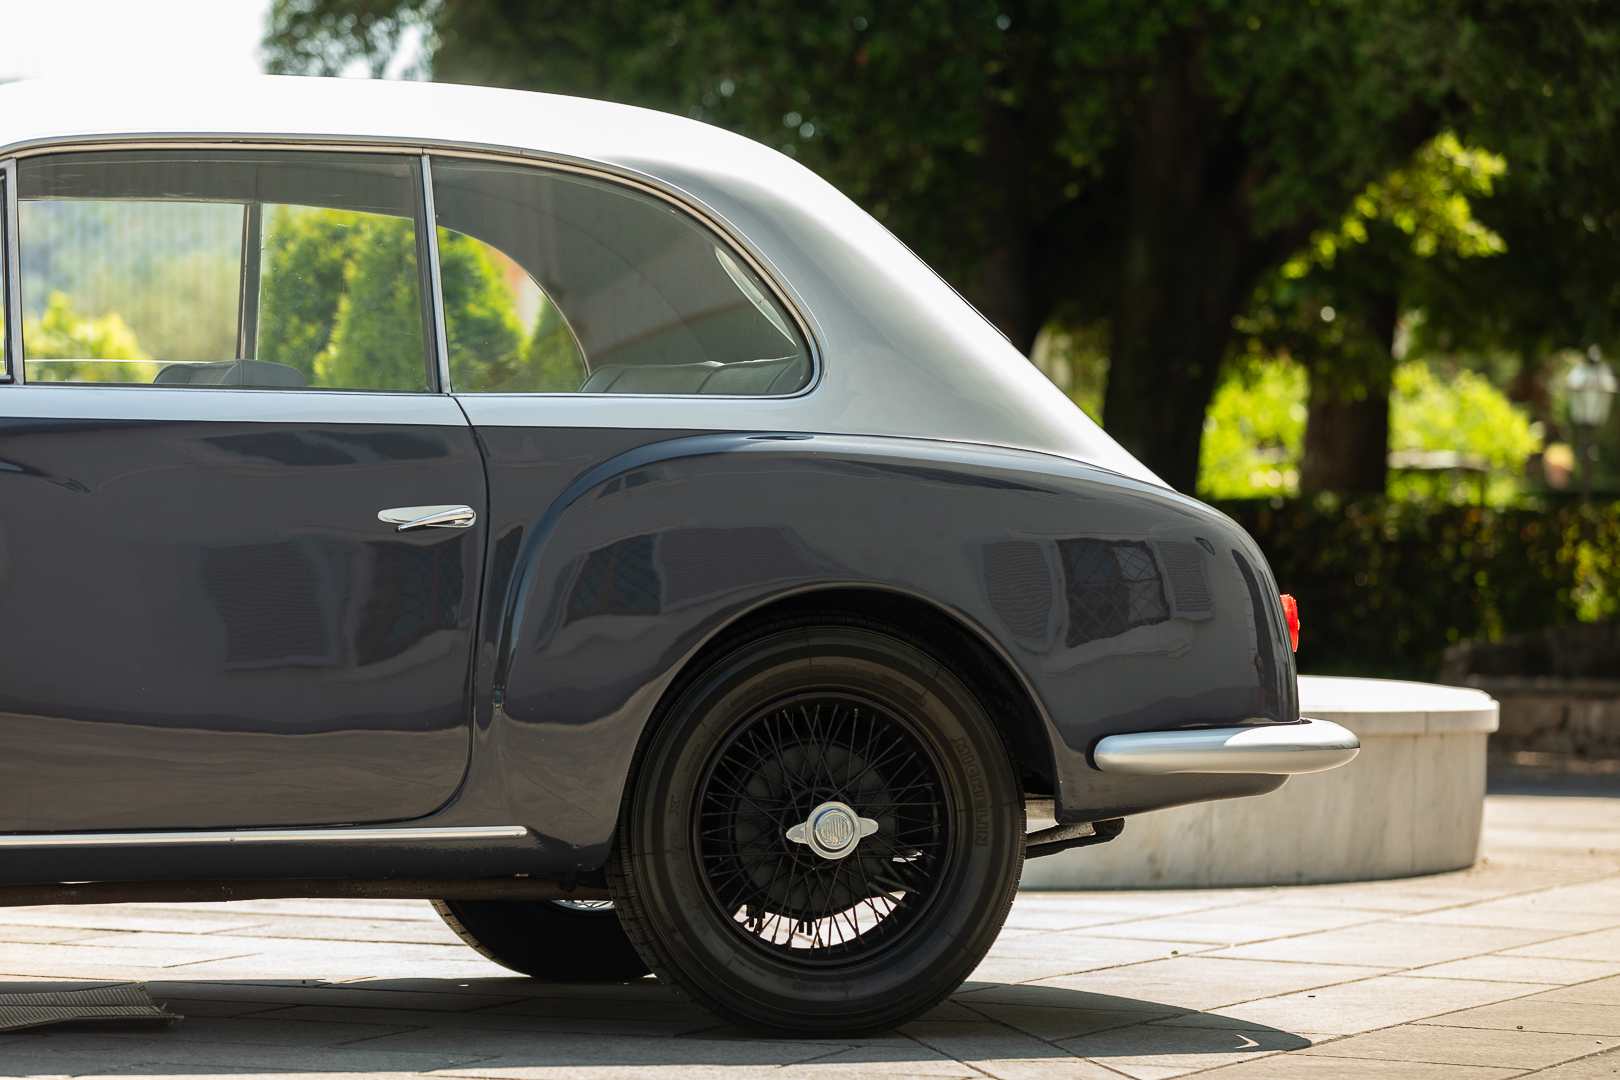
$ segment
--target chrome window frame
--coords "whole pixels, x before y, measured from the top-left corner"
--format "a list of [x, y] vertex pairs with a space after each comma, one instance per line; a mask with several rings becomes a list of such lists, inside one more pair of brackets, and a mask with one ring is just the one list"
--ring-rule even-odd
[[[824, 353], [811, 320], [771, 267], [738, 230], [720, 216], [675, 187], [662, 185], [650, 178], [598, 162], [582, 161], [520, 148], [383, 139], [246, 135], [70, 136], [17, 144], [0, 150], [5, 153], [8, 287], [6, 291], [8, 362], [15, 342], [16, 365], [6, 380], [22, 385], [20, 251], [16, 225], [17, 190], [15, 177], [21, 159], [64, 153], [140, 150], [247, 150], [366, 153], [419, 156], [422, 165], [424, 210], [429, 224], [429, 266], [440, 385], [428, 393], [454, 394], [449, 379], [447, 337], [432, 192], [432, 159], [478, 160], [571, 173], [634, 190], [664, 201], [713, 234], [760, 279], [798, 330], [810, 355], [811, 375], [804, 386], [790, 394], [768, 395], [631, 394], [555, 392], [476, 395], [489, 398], [630, 400], [780, 402], [806, 397], [820, 387], [825, 373]], [[236, 388], [246, 393], [297, 394], [302, 390], [269, 388]], [[355, 390], [349, 393], [403, 393], [387, 391]]]
[[5, 296], [0, 301], [4, 306], [5, 326], [3, 382], [21, 384], [25, 381], [22, 346], [20, 275], [20, 250], [18, 234], [17, 158], [13, 155], [0, 164], [4, 179], [4, 262]]
[[443, 295], [431, 156], [423, 152], [420, 156], [420, 172], [422, 180], [421, 202], [428, 255], [428, 272], [437, 365], [437, 392], [447, 394], [453, 391], [450, 375], [447, 326]]

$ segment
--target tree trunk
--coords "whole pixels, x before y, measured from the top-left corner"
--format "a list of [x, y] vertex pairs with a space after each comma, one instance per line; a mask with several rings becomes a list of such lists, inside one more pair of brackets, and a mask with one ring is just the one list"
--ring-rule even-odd
[[1035, 236], [1025, 195], [1028, 185], [1028, 146], [1022, 114], [998, 105], [991, 105], [985, 122], [986, 151], [980, 168], [988, 198], [975, 211], [984, 245], [982, 266], [963, 287], [963, 293], [1022, 353], [1030, 354], [1045, 313], [1037, 313], [1032, 279]]
[[1384, 491], [1385, 487], [1389, 428], [1389, 391], [1387, 380], [1381, 393], [1369, 392], [1363, 400], [1346, 400], [1330, 395], [1311, 400], [1300, 472], [1300, 489], [1304, 494], [1329, 491], [1359, 494]]
[[1105, 427], [1122, 445], [1177, 490], [1192, 492], [1197, 478], [1203, 422], [1233, 325], [1262, 271], [1294, 243], [1294, 237], [1255, 238], [1249, 218], [1249, 199], [1259, 174], [1236, 135], [1240, 118], [1227, 117], [1193, 90], [1194, 48], [1188, 46], [1162, 74], [1145, 100], [1127, 167], [1128, 200], [1123, 235], [1121, 278], [1112, 318], [1114, 344], [1104, 405]]
[[[1381, 493], [1386, 490], [1390, 403], [1393, 358], [1387, 352], [1368, 370], [1350, 373], [1313, 372], [1304, 449], [1300, 470], [1301, 493], [1336, 492], [1352, 494]], [[1369, 333], [1387, 350], [1392, 346], [1399, 303], [1393, 294], [1375, 294], [1365, 300]]]

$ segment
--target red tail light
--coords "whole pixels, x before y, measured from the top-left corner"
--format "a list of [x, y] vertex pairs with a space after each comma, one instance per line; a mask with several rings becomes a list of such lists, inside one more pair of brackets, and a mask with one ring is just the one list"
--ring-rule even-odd
[[1292, 649], [1298, 651], [1300, 622], [1297, 603], [1294, 597], [1288, 594], [1281, 594], [1280, 598], [1287, 623]]

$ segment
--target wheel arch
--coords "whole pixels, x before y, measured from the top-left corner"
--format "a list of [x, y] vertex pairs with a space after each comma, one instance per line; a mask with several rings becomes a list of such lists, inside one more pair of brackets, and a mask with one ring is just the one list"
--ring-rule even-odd
[[1000, 733], [1025, 793], [1051, 796], [1055, 790], [1056, 767], [1049, 721], [1037, 695], [992, 637], [962, 617], [929, 599], [893, 589], [869, 586], [834, 586], [808, 589], [772, 599], [739, 615], [715, 630], [685, 662], [651, 715], [644, 735], [650, 733], [666, 706], [690, 676], [741, 639], [783, 622], [821, 615], [871, 622], [874, 629], [894, 629], [913, 636], [962, 680], [983, 706]]

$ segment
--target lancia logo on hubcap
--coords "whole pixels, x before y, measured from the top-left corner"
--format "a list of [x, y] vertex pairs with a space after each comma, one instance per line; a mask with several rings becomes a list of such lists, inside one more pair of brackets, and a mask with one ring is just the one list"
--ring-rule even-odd
[[875, 833], [879, 827], [877, 820], [861, 817], [849, 806], [840, 802], [828, 802], [819, 805], [811, 812], [807, 820], [788, 829], [785, 835], [789, 841], [807, 845], [821, 857], [834, 860], [843, 858], [855, 850], [860, 840]]

